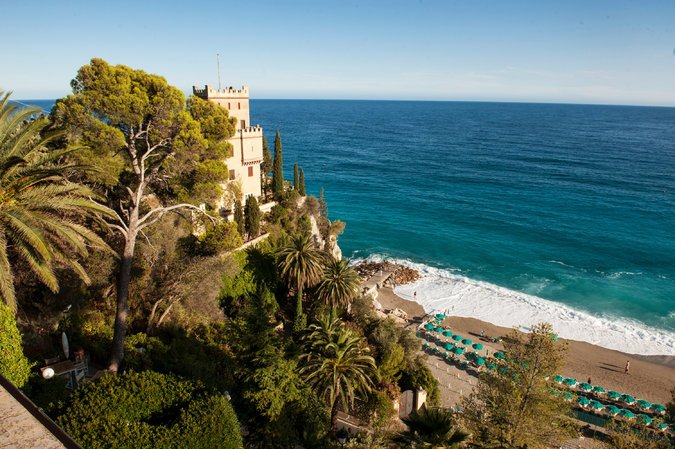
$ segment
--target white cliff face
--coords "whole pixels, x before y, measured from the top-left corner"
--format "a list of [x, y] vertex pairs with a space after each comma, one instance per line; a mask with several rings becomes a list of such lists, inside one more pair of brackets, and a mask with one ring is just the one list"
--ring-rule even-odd
[[335, 258], [341, 261], [342, 257], [342, 252], [340, 248], [337, 243], [337, 238], [334, 236], [329, 236], [327, 242], [323, 237], [320, 231], [316, 220], [314, 216], [310, 215], [310, 219], [311, 227], [312, 234], [319, 247], [325, 250]]
[[[313, 215], [309, 214], [311, 226], [311, 232], [318, 247], [326, 251], [338, 260], [342, 260], [342, 252], [337, 242], [337, 237], [332, 235], [328, 237], [328, 242], [324, 239], [319, 229], [317, 221]], [[299, 208], [303, 206], [306, 197], [299, 197], [297, 204]]]

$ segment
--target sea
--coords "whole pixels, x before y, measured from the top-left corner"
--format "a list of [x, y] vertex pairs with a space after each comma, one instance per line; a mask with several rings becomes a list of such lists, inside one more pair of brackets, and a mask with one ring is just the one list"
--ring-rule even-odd
[[[675, 108], [623, 106], [466, 102], [307, 100], [251, 100], [251, 122], [262, 124], [271, 148], [277, 128], [282, 138], [285, 176], [290, 180], [294, 162], [304, 170], [308, 192], [317, 196], [323, 187], [331, 218], [346, 222], [345, 232], [338, 240], [344, 255], [354, 260], [388, 260], [415, 268], [424, 276], [417, 283], [395, 287], [397, 295], [418, 301], [428, 313], [440, 310], [524, 330], [541, 321], [550, 322], [560, 336], [634, 354], [675, 356]], [[23, 101], [49, 109], [53, 101]]]

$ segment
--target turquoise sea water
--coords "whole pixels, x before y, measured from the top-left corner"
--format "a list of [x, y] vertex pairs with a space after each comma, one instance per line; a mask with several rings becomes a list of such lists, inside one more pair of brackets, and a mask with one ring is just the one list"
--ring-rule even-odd
[[360, 258], [375, 255], [406, 260], [477, 281], [552, 300], [580, 311], [664, 331], [672, 337], [675, 330], [675, 108], [537, 104], [445, 102], [253, 100], [251, 123], [261, 123], [272, 146], [276, 127], [282, 134], [286, 178], [292, 177], [292, 163], [297, 162], [304, 168], [309, 192], [316, 194], [323, 185], [331, 218], [339, 218], [348, 224], [339, 242], [345, 255]]

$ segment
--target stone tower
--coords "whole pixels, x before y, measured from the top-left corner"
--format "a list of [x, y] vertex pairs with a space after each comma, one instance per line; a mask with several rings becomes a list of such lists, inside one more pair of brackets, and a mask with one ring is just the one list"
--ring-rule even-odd
[[[261, 196], [261, 165], [263, 158], [262, 143], [263, 131], [259, 125], [251, 126], [250, 120], [249, 97], [248, 87], [244, 86], [240, 89], [229, 87], [222, 89], [215, 89], [207, 84], [203, 89], [193, 85], [193, 94], [198, 97], [218, 104], [228, 110], [230, 116], [237, 118], [236, 130], [234, 136], [228, 140], [233, 150], [231, 155], [226, 161], [229, 172], [229, 180], [241, 182], [243, 200], [247, 197], [252, 195], [257, 198]], [[224, 203], [220, 206], [228, 210], [232, 205]]]

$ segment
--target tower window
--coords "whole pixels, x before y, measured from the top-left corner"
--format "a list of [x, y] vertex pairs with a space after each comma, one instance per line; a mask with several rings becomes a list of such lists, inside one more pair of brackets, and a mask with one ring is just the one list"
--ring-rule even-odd
[[253, 177], [253, 168], [254, 167], [250, 166], [248, 168], [248, 175], [249, 177]]
[[241, 104], [242, 103], [238, 102], [238, 109], [241, 109]]
[[230, 180], [234, 180], [235, 178], [235, 171], [236, 170], [233, 169], [229, 170], [229, 178]]
[[228, 107], [226, 108], [231, 109], [231, 105], [228, 101], [227, 106]]

